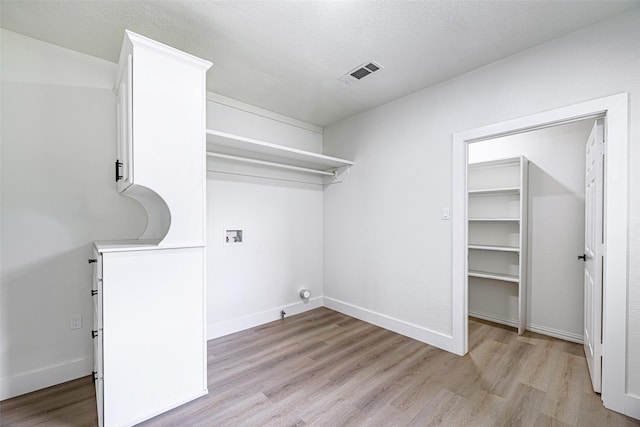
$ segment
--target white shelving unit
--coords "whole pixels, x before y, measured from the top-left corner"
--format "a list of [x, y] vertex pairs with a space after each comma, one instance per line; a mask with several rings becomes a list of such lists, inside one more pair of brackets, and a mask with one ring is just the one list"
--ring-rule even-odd
[[[524, 333], [526, 322], [526, 281], [527, 241], [527, 191], [528, 161], [524, 156], [468, 165], [468, 274], [470, 287], [481, 287], [486, 280], [515, 284], [517, 288], [517, 323], [519, 335]], [[490, 313], [476, 313], [470, 308], [470, 314], [509, 324], [513, 322]], [[505, 295], [503, 299], [509, 301], [509, 295]], [[478, 293], [483, 291], [474, 288]], [[474, 302], [470, 300], [470, 307]]]
[[207, 156], [224, 159], [261, 165], [271, 167], [276, 167], [308, 173], [335, 177], [340, 169], [346, 169], [353, 165], [352, 161], [338, 158], [263, 141], [209, 129], [207, 129]]

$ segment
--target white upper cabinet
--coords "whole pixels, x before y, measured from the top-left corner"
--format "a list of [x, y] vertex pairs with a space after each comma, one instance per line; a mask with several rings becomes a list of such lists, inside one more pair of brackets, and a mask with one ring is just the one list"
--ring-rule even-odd
[[131, 185], [133, 180], [132, 173], [132, 90], [131, 82], [132, 78], [132, 56], [128, 55], [120, 68], [120, 73], [118, 87], [116, 88], [117, 98], [117, 158], [115, 166], [115, 178], [117, 185], [117, 189], [121, 193]]
[[124, 40], [120, 58], [118, 76], [114, 89], [117, 95], [118, 113], [118, 159], [115, 165], [118, 191], [124, 195], [135, 199], [147, 210], [148, 222], [147, 227], [140, 240], [161, 245], [204, 245], [204, 227], [206, 148], [205, 124], [206, 96], [205, 76], [212, 63], [127, 31]]

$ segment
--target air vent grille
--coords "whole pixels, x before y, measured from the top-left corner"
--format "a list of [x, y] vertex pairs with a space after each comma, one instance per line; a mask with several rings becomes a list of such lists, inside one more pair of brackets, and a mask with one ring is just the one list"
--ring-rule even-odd
[[360, 68], [355, 71], [349, 74], [353, 77], [359, 80], [368, 75], [372, 72], [370, 71], [365, 68]]
[[373, 73], [383, 68], [382, 66], [374, 62], [367, 62], [357, 67], [340, 77], [340, 80], [346, 83], [350, 84], [356, 82]]

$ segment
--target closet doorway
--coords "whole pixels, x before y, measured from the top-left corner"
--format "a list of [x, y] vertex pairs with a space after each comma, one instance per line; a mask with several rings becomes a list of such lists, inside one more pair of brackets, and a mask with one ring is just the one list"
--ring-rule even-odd
[[[583, 343], [584, 292], [583, 285], [583, 262], [576, 257], [584, 252], [585, 144], [596, 119], [588, 119], [469, 144], [468, 153], [468, 232], [469, 254], [468, 303], [470, 316], [515, 327], [522, 322], [527, 330], [578, 343]], [[520, 155], [524, 164], [521, 168], [525, 176], [519, 179], [519, 163]], [[520, 198], [524, 212], [519, 213]], [[520, 268], [524, 277], [519, 277]]]
[[[602, 310], [603, 327], [602, 336], [606, 346], [607, 357], [602, 360], [602, 398], [606, 407], [625, 413], [626, 406], [633, 396], [626, 394], [625, 380], [627, 375], [626, 327], [627, 287], [627, 164], [628, 132], [627, 128], [628, 94], [619, 94], [554, 110], [454, 134], [453, 143], [453, 260], [453, 340], [458, 354], [466, 354], [468, 347], [468, 289], [467, 166], [471, 144], [589, 119], [593, 122], [597, 117], [604, 120], [605, 155], [604, 174], [604, 247], [606, 251], [603, 268], [603, 291], [606, 295]], [[575, 161], [584, 164], [584, 157]]]

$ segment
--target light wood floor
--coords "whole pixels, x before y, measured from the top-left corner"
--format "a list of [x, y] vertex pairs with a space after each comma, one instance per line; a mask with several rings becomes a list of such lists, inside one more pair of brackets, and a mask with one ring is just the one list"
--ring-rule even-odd
[[[604, 409], [598, 395], [592, 392], [581, 346], [528, 332], [520, 338], [513, 329], [474, 320], [470, 321], [470, 352], [463, 358], [324, 308], [320, 308], [306, 313], [228, 336], [209, 341], [209, 395], [146, 422], [144, 426], [280, 426], [303, 425], [330, 426], [426, 426], [430, 425], [515, 426], [632, 426], [640, 422]], [[88, 377], [8, 400], [0, 403], [1, 426], [90, 426], [96, 424], [95, 398], [91, 381]]]

